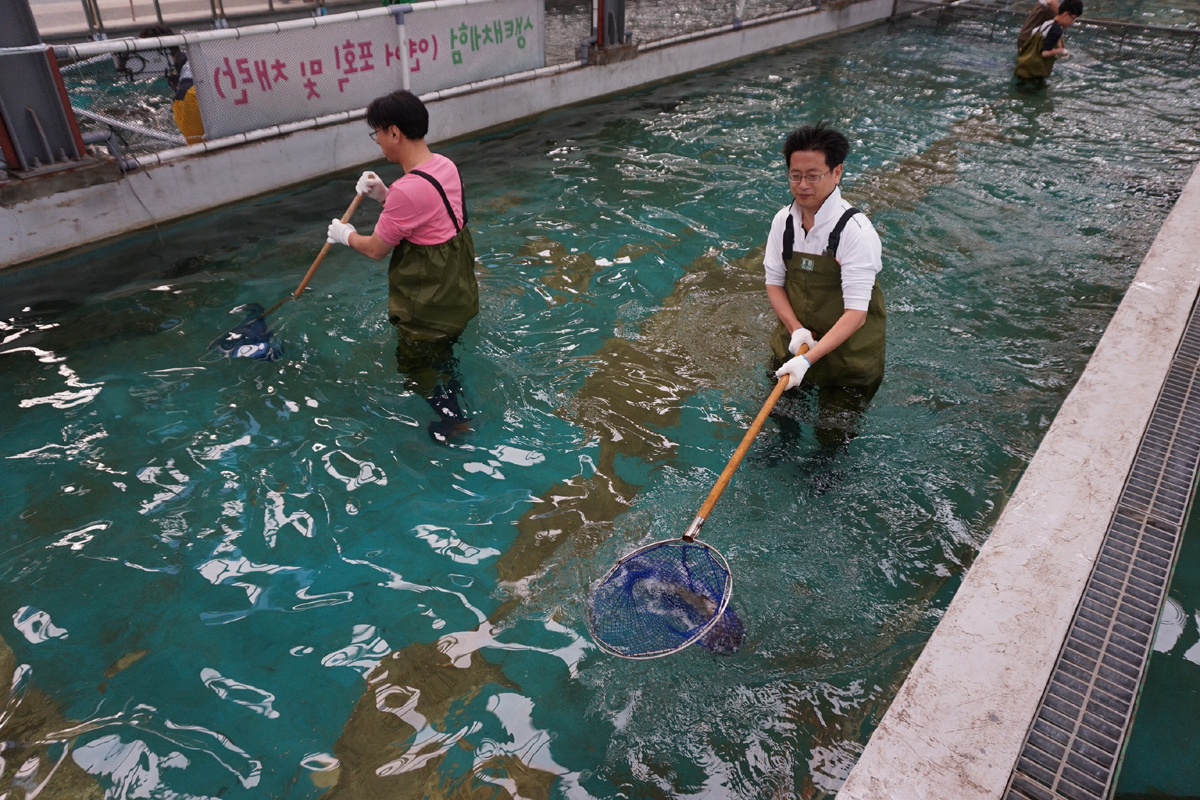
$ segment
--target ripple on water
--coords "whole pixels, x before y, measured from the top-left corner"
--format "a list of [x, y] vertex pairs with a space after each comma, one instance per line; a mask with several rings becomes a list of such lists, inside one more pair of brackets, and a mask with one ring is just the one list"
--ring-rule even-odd
[[[394, 374], [383, 267], [337, 249], [306, 296], [272, 318], [286, 354], [278, 363], [215, 359], [205, 347], [231, 323], [229, 309], [289, 293], [352, 185], [340, 178], [250, 203], [26, 272], [48, 313], [4, 322], [0, 390], [5, 496], [0, 595], [12, 624], [0, 654], [34, 732], [4, 764], [4, 780], [41, 781], [60, 760], [59, 787], [76, 797], [100, 786], [112, 796], [466, 796], [479, 789], [534, 796], [761, 796], [764, 788], [816, 798], [836, 790], [933, 627], [1098, 338], [1196, 158], [1194, 80], [1126, 61], [1057, 72], [1050, 92], [1030, 99], [1008, 91], [1010, 46], [880, 28], [784, 52], [450, 146], [470, 185], [484, 308], [457, 348], [473, 432], [445, 447], [428, 438], [429, 407]], [[781, 403], [705, 529], [734, 569], [736, 606], [749, 631], [742, 653], [722, 660], [695, 649], [657, 662], [625, 663], [596, 654], [582, 624], [587, 587], [623, 552], [684, 528], [767, 391], [764, 341], [774, 323], [762, 293], [761, 244], [769, 218], [786, 197], [778, 151], [788, 126], [824, 116], [854, 134], [844, 187], [882, 233], [889, 314], [888, 375], [847, 454], [819, 455], [810, 401]], [[118, 274], [101, 292], [68, 277]]]

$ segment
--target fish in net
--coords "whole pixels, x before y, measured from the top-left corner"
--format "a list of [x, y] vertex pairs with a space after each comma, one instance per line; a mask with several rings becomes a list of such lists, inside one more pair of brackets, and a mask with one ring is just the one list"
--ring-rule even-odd
[[669, 540], [641, 548], [620, 561], [593, 589], [589, 610], [589, 627], [596, 644], [614, 655], [637, 659], [653, 658], [676, 652], [697, 641], [709, 651], [720, 654], [736, 654], [744, 637], [744, 628], [729, 603], [732, 590], [732, 580], [727, 564], [717, 551], [704, 543]]
[[274, 338], [273, 332], [268, 329], [263, 307], [255, 303], [239, 306], [230, 313], [243, 314], [243, 320], [211, 344], [210, 349], [219, 351], [233, 358], [249, 358], [267, 361], [277, 361], [283, 354], [283, 348]]

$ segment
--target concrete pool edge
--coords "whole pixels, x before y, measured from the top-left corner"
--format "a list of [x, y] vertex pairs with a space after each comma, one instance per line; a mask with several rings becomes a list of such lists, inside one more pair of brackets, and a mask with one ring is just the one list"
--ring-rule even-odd
[[[101, 244], [106, 240], [380, 161], [379, 149], [368, 138], [362, 122], [355, 116], [345, 121], [262, 138], [250, 133], [243, 144], [168, 161], [45, 196], [29, 198], [0, 208], [0, 270]], [[797, 15], [760, 24], [748, 21], [744, 27], [663, 47], [646, 47], [637, 59], [601, 66], [551, 68], [538, 77], [429, 99], [432, 122], [429, 138], [431, 144], [468, 136], [558, 109], [645, 87], [675, 77], [720, 66], [769, 51], [870, 26], [891, 16], [894, 0], [863, 0], [820, 9], [808, 9]]]
[[1195, 170], [1160, 230], [1075, 387], [1070, 392], [962, 584], [838, 796], [847, 799], [1001, 798], [1087, 581], [1200, 287], [1200, 170]]

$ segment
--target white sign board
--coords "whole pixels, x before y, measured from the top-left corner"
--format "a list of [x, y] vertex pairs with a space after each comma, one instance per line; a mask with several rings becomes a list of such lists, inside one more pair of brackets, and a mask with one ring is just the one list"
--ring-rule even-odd
[[[402, 87], [402, 49], [395, 17], [388, 15], [368, 19], [331, 23], [319, 27], [191, 43], [187, 48], [207, 140], [361, 107]], [[544, 8], [542, 0], [498, 0], [439, 9], [418, 9], [404, 15], [411, 90], [419, 94], [545, 66]]]
[[463, 84], [545, 66], [544, 3], [540, 0], [499, 0], [492, 2], [425, 10], [419, 8], [404, 17], [408, 44], [411, 90], [418, 95]]
[[188, 52], [207, 140], [289, 122], [365, 107], [375, 98], [401, 88], [401, 53], [397, 25], [392, 15], [375, 18], [234, 39], [212, 40], [189, 44]]

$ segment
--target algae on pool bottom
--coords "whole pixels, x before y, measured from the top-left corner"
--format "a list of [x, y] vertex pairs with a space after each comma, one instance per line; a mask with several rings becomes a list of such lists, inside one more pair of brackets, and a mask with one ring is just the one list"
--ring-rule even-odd
[[[87, 779], [113, 796], [374, 797], [763, 795], [765, 789], [810, 798], [834, 791], [899, 685], [1099, 336], [1196, 159], [1194, 79], [1131, 62], [1062, 70], [1048, 94], [1029, 99], [1010, 93], [1011, 47], [879, 28], [773, 55], [442, 148], [463, 168], [479, 254], [482, 312], [460, 343], [461, 370], [476, 430], [451, 448], [432, 443], [423, 431], [430, 412], [394, 375], [382, 269], [346, 251], [330, 256], [305, 298], [281, 311], [282, 362], [213, 360], [204, 350], [241, 302], [272, 302], [292, 290], [354, 184], [346, 177], [245, 204], [1, 279], [42, 292], [48, 305], [105, 270], [142, 272], [74, 306], [12, 321], [0, 362], [5, 504], [0, 611], [21, 621], [2, 634], [42, 708], [0, 777], [40, 780], [63, 758], [47, 792]], [[741, 654], [720, 660], [695, 649], [661, 661], [631, 664], [599, 655], [585, 637], [586, 587], [635, 545], [683, 531], [772, 382], [764, 370], [772, 318], [763, 289], [760, 251], [771, 215], [788, 199], [779, 149], [787, 129], [826, 116], [852, 138], [844, 192], [881, 230], [889, 314], [888, 372], [855, 442], [831, 464], [815, 460], [809, 404], [791, 399], [764, 431], [704, 531], [734, 569], [734, 603], [749, 632]]]

